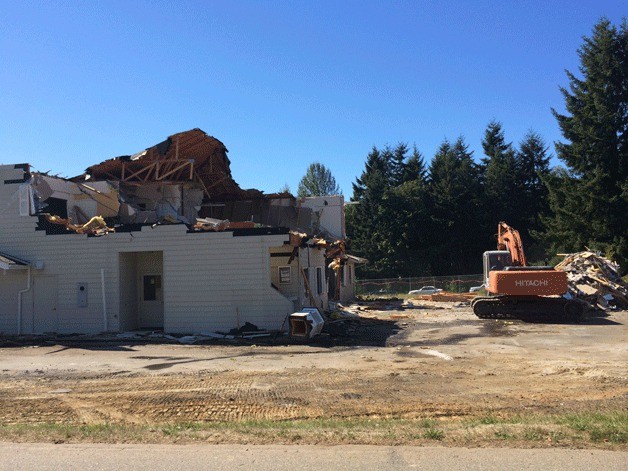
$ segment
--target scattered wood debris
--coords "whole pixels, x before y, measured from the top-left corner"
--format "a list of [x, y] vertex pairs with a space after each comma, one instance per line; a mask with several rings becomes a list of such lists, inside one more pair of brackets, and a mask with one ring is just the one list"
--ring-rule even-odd
[[196, 230], [220, 232], [230, 229], [235, 229], [254, 228], [261, 225], [248, 221], [233, 221], [210, 218], [197, 218], [193, 228]]
[[565, 259], [557, 265], [556, 269], [567, 272], [570, 294], [577, 298], [586, 301], [591, 305], [606, 310], [611, 308], [620, 309], [628, 309], [628, 286], [619, 275], [619, 266], [614, 262], [589, 251], [570, 254], [565, 254]]
[[470, 303], [472, 299], [477, 296], [473, 293], [457, 293], [442, 292], [431, 295], [431, 300], [441, 302], [457, 302]]
[[431, 301], [438, 302], [459, 302], [470, 303], [472, 299], [476, 297], [476, 293], [458, 293], [441, 291], [437, 293], [424, 295], [416, 295], [412, 296], [412, 299], [417, 300]]

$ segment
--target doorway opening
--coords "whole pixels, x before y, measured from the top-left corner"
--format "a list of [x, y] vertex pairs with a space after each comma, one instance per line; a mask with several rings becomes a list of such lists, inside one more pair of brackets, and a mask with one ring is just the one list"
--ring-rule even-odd
[[120, 330], [148, 329], [157, 330], [163, 330], [164, 324], [163, 255], [163, 251], [151, 251], [147, 252], [124, 252], [119, 254], [120, 290]]

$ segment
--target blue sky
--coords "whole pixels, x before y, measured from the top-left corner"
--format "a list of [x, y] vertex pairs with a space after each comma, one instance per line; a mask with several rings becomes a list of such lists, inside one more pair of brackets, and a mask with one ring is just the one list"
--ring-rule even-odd
[[0, 31], [0, 141], [2, 145], [1, 163], [30, 162], [35, 169], [73, 177], [91, 165], [115, 156], [131, 154], [158, 143], [174, 133], [197, 127], [221, 140], [229, 150], [233, 177], [243, 187], [273, 192], [288, 184], [293, 193], [309, 164], [318, 160], [330, 169], [347, 197], [352, 195], [351, 185], [362, 171], [370, 148], [403, 142], [416, 145], [429, 162], [442, 141], [463, 135], [478, 159], [481, 155], [481, 137], [490, 119], [502, 121], [507, 139], [517, 144], [529, 128], [539, 132], [549, 144], [562, 138], [550, 108], [564, 109], [559, 87], [568, 85], [565, 69], [578, 72], [577, 49], [602, 15], [618, 26], [628, 11], [620, 1], [342, 1], [286, 2], [264, 1], [0, 1], [2, 24]]

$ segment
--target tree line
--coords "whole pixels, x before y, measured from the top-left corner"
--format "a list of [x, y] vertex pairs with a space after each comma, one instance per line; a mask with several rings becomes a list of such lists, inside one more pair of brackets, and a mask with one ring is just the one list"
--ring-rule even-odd
[[557, 261], [557, 254], [589, 249], [599, 251], [618, 262], [625, 274], [628, 264], [628, 29], [625, 19], [619, 28], [602, 18], [579, 49], [579, 75], [567, 71], [569, 86], [561, 89], [565, 102], [565, 114], [551, 109], [558, 122], [565, 141], [555, 143], [556, 154], [562, 165], [551, 168], [549, 146], [539, 134], [530, 130], [517, 146], [507, 141], [502, 124], [496, 119], [487, 124], [482, 141], [483, 155], [476, 160], [462, 136], [453, 141], [444, 140], [428, 165], [419, 150], [402, 142], [394, 146], [373, 147], [367, 157], [364, 169], [353, 185], [353, 194], [346, 210], [347, 233], [351, 241], [351, 252], [368, 259], [369, 264], [361, 268], [361, 278], [481, 273], [481, 253], [494, 248], [497, 223], [503, 220], [520, 231], [528, 260], [545, 264]]
[[[548, 147], [537, 133], [529, 132], [517, 148], [506, 141], [501, 123], [493, 121], [488, 124], [482, 143], [485, 155], [478, 164], [462, 136], [452, 142], [444, 140], [428, 166], [416, 147], [411, 149], [404, 143], [379, 149], [375, 146], [369, 153], [364, 171], [353, 186], [353, 203], [347, 206], [346, 219], [352, 252], [369, 259], [369, 264], [362, 269], [362, 276], [372, 277], [444, 275], [481, 272], [481, 253], [494, 247], [497, 222], [504, 220], [521, 229], [524, 239], [529, 240], [531, 232], [543, 229], [539, 218], [548, 212], [548, 191], [543, 182], [550, 173]], [[528, 253], [541, 255], [537, 243], [527, 246]]]

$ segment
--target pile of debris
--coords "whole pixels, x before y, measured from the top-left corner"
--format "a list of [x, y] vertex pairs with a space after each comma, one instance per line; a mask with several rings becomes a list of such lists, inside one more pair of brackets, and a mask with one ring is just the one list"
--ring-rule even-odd
[[194, 230], [211, 231], [219, 232], [231, 229], [240, 229], [260, 227], [262, 226], [251, 221], [234, 222], [227, 219], [222, 220], [213, 218], [196, 218], [196, 222], [193, 227]]
[[628, 286], [619, 275], [619, 266], [615, 263], [592, 252], [587, 251], [566, 255], [564, 260], [556, 266], [556, 269], [567, 272], [570, 293], [575, 297], [584, 300], [591, 305], [605, 310], [610, 308], [621, 309], [628, 309]]
[[245, 322], [243, 326], [229, 330], [228, 332], [203, 332], [191, 334], [167, 334], [162, 331], [132, 331], [116, 334], [114, 338], [128, 340], [138, 340], [142, 341], [151, 340], [168, 343], [169, 342], [185, 344], [202, 344], [217, 340], [236, 340], [243, 339], [248, 340], [263, 337], [271, 337], [275, 338], [280, 335], [284, 335], [282, 331], [274, 331], [264, 330], [249, 322]]

